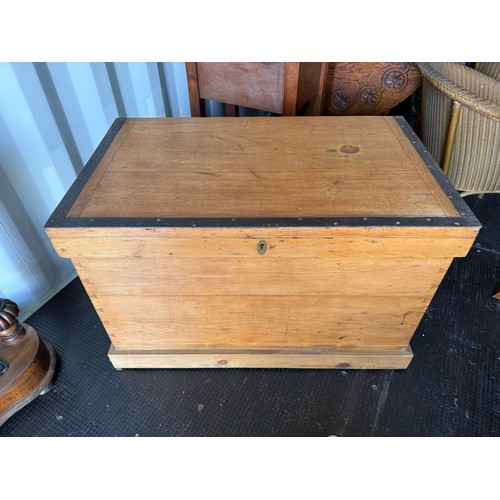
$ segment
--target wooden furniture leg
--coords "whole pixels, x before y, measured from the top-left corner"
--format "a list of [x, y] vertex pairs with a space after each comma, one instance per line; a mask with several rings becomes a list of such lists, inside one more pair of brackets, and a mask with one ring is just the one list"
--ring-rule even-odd
[[442, 169], [446, 176], [448, 175], [455, 141], [456, 133], [458, 125], [460, 114], [461, 109], [461, 105], [458, 101], [453, 101], [452, 110], [447, 136], [444, 154], [442, 162]]
[[189, 63], [185, 63], [188, 83], [188, 88], [190, 103], [191, 117], [197, 117], [206, 116], [205, 110], [205, 106], [204, 102], [200, 97], [198, 82], [198, 75], [196, 62]]
[[239, 115], [239, 107], [235, 105], [225, 103], [225, 112], [227, 117], [238, 117]]
[[45, 394], [51, 389], [56, 363], [56, 356], [51, 344], [40, 338], [32, 327], [18, 322], [19, 309], [15, 303], [7, 299], [0, 299], [0, 426], [4, 424], [10, 417], [38, 396]]
[[308, 105], [308, 110], [307, 114], [313, 116], [320, 116], [322, 113], [324, 103], [324, 99], [326, 87], [328, 70], [328, 63], [322, 63], [321, 71], [319, 80], [318, 91], [313, 98], [309, 101]]
[[292, 116], [296, 115], [297, 108], [299, 79], [300, 67], [300, 63], [288, 63], [285, 67], [285, 82], [284, 86], [283, 109], [283, 116]]

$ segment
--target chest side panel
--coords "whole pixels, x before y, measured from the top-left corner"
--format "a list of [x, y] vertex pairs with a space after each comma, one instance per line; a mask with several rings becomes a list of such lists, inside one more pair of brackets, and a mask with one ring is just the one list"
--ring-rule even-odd
[[97, 239], [63, 239], [55, 241], [60, 254], [72, 257], [78, 272], [115, 347], [123, 349], [140, 349], [265, 348], [402, 349], [406, 347], [451, 261], [450, 250], [454, 245], [466, 252], [468, 246], [459, 239], [454, 242], [447, 238], [421, 239], [381, 238], [266, 238], [267, 251], [263, 256], [258, 253], [259, 238]]

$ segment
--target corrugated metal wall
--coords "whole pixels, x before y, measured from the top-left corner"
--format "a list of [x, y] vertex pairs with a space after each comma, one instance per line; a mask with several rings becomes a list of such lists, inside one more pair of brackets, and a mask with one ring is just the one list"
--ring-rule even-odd
[[116, 117], [135, 117], [190, 116], [187, 83], [184, 63], [0, 63], [0, 297], [8, 297], [20, 304], [23, 319], [52, 296], [76, 276], [70, 261], [58, 257], [43, 229], [44, 224], [91, 155]]

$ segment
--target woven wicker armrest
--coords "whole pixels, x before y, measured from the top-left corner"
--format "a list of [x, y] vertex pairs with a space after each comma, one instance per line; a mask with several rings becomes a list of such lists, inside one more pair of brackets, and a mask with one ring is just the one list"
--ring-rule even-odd
[[[493, 120], [500, 121], [500, 106], [492, 102], [477, 95], [454, 82], [434, 69], [430, 63], [420, 62], [422, 63], [416, 63], [422, 73], [422, 76], [434, 86], [452, 99], [464, 105]], [[473, 82], [475, 87], [483, 83], [489, 86], [497, 86], [500, 90], [500, 82], [471, 68], [464, 65], [457, 65], [457, 71], [463, 72], [467, 77], [467, 81]]]

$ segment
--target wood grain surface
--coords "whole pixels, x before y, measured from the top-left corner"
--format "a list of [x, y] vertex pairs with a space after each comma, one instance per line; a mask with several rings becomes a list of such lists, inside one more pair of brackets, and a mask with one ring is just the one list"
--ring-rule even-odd
[[434, 259], [383, 258], [379, 259], [332, 257], [291, 257], [269, 258], [265, 255], [258, 258], [202, 256], [195, 257], [113, 258], [73, 257], [73, 263], [115, 346], [122, 348], [200, 348], [214, 346], [229, 348], [256, 347], [320, 347], [360, 349], [400, 348], [406, 345], [450, 264], [451, 258]]
[[[97, 313], [105, 313], [107, 318], [103, 323], [115, 347], [131, 349], [201, 349], [210, 347], [217, 348], [320, 348], [360, 350], [397, 349], [407, 346], [425, 310], [427, 299], [422, 297], [296, 296], [164, 296], [147, 296], [138, 307], [137, 297], [120, 295], [99, 296], [95, 301]], [[135, 311], [134, 315], [124, 313], [127, 307]]]
[[230, 259], [206, 258], [186, 259], [173, 257], [166, 259], [145, 259], [123, 258], [116, 262], [90, 258], [80, 259], [77, 269], [88, 284], [98, 284], [102, 294], [125, 294], [132, 290], [139, 295], [236, 295], [302, 295], [345, 294], [349, 291], [349, 295], [428, 295], [433, 286], [438, 284], [450, 263], [449, 259], [375, 259], [295, 258], [267, 259]]
[[135, 119], [128, 119], [118, 132], [111, 145], [104, 155], [89, 181], [85, 185], [84, 189], [78, 198], [68, 211], [67, 217], [78, 217], [87, 203], [108, 169], [111, 162], [120, 148], [124, 139], [128, 134], [134, 123]]
[[285, 71], [285, 63], [281, 62], [270, 63], [260, 62], [247, 63], [207, 62], [197, 62], [198, 84], [200, 98], [213, 100], [235, 105], [240, 105], [252, 108], [281, 114], [283, 110], [283, 102]]
[[168, 119], [135, 119], [111, 161], [107, 161], [105, 172], [99, 167], [75, 203], [81, 210], [81, 217], [243, 217], [384, 216], [425, 216], [442, 217], [457, 214], [451, 202], [445, 197], [420, 157], [412, 152], [411, 144], [392, 117], [297, 117], [255, 118]]
[[323, 115], [379, 115], [384, 114], [407, 98], [417, 90], [423, 78], [415, 63], [401, 62], [329, 62], [323, 110]]
[[[207, 237], [202, 235], [190, 238], [182, 237], [161, 238], [141, 236], [125, 238], [110, 235], [102, 236], [73, 238], [53, 236], [51, 242], [61, 257], [86, 257], [112, 259], [128, 258], [143, 259], [167, 258], [171, 257], [184, 258], [212, 257], [229, 259], [233, 258], [258, 259], [262, 258], [256, 251], [260, 237], [250, 236], [238, 238], [234, 237]], [[446, 258], [451, 255], [463, 257], [469, 252], [470, 240], [466, 238], [432, 238], [418, 237], [412, 238], [396, 237], [348, 238], [340, 236], [327, 238], [309, 237], [275, 237], [264, 237], [267, 244], [266, 258], [307, 258], [316, 257], [361, 259], [400, 258]]]
[[401, 238], [452, 238], [463, 238], [473, 240], [480, 228], [476, 226], [456, 225], [444, 226], [432, 225], [433, 218], [429, 218], [430, 225], [405, 226], [401, 225], [376, 225], [370, 224], [357, 226], [345, 224], [317, 226], [267, 226], [241, 227], [236, 225], [232, 227], [199, 227], [190, 225], [183, 227], [154, 227], [153, 225], [141, 226], [89, 227], [49, 227], [45, 229], [51, 239], [96, 238], [139, 238], [143, 237], [148, 239], [165, 238], [241, 238], [289, 237], [294, 238], [326, 237], [331, 238], [343, 237], [354, 238], [362, 237], [371, 239], [392, 237]]
[[269, 350], [243, 350], [239, 352], [209, 349], [202, 351], [185, 350], [169, 351], [159, 351], [143, 350], [135, 351], [119, 350], [111, 346], [108, 356], [116, 369], [129, 368], [275, 368], [344, 369], [403, 369], [407, 368], [413, 356], [410, 346], [398, 351], [375, 351], [371, 352], [353, 351], [339, 351]]

